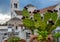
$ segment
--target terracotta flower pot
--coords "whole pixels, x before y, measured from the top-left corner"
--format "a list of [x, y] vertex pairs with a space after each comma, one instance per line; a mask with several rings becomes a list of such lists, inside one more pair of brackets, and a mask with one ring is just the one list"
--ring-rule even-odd
[[22, 39], [21, 38], [20, 42], [26, 42], [26, 40]]
[[52, 34], [49, 34], [46, 41], [49, 42], [53, 42], [53, 39]]
[[37, 35], [30, 35], [30, 42], [38, 42], [37, 37]]
[[[26, 40], [22, 39], [18, 42], [26, 42]], [[4, 42], [8, 42], [6, 39]]]
[[4, 40], [4, 42], [7, 42], [7, 40]]

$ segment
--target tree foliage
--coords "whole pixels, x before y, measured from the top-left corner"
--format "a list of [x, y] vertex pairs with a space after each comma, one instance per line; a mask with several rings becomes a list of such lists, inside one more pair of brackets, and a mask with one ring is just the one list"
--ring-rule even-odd
[[[45, 39], [46, 40], [46, 38], [48, 35], [51, 34], [52, 31], [57, 27], [57, 25], [60, 25], [58, 22], [60, 21], [59, 19], [57, 20], [58, 17], [57, 12], [53, 12], [52, 14], [51, 12], [46, 12], [44, 16], [44, 21], [43, 21], [44, 23], [41, 22], [42, 24], [45, 24], [45, 25], [42, 25], [40, 23], [41, 27], [40, 28], [42, 28], [41, 30], [38, 29], [39, 32], [38, 33], [39, 35], [42, 36], [43, 40]], [[42, 39], [38, 35], [38, 38]], [[44, 32], [43, 34], [40, 33]], [[48, 24], [47, 24], [47, 21], [48, 21]], [[43, 27], [45, 27], [43, 28]], [[45, 31], [47, 31], [45, 32]], [[46, 32], [48, 32], [46, 33]], [[45, 35], [45, 34], [47, 34]], [[51, 19], [51, 20], [50, 20]], [[56, 22], [57, 21], [57, 22]], [[42, 30], [43, 29], [43, 30]]]
[[[27, 10], [23, 9], [22, 14], [23, 14], [23, 16], [26, 17], [23, 19], [23, 23], [24, 25], [27, 29], [30, 29], [32, 31], [32, 33], [34, 32], [35, 29], [37, 29], [38, 31], [37, 33], [38, 33], [38, 40], [46, 40], [47, 36], [52, 33], [51, 33], [57, 26], [60, 26], [60, 18], [58, 18], [57, 12], [47, 12], [44, 14], [43, 19], [41, 17], [40, 13], [37, 12], [36, 13], [34, 13], [34, 15], [33, 15], [33, 19], [30, 18], [30, 13]], [[60, 34], [59, 35], [58, 34], [55, 34], [56, 37], [58, 37]], [[47, 22], [49, 22], [47, 23]], [[51, 19], [51, 20], [50, 20]], [[58, 36], [57, 35], [58, 35]]]
[[29, 12], [25, 9], [23, 9], [22, 14], [25, 18], [28, 17], [29, 19], [30, 15]]
[[34, 17], [34, 26], [37, 28], [39, 28], [41, 23], [41, 15], [39, 13], [35, 13], [33, 19]]
[[[56, 20], [57, 20], [57, 17], [59, 17], [57, 16], [57, 12], [53, 12], [52, 14], [51, 12], [47, 12], [44, 14], [44, 17], [43, 17], [44, 19], [42, 20], [40, 13], [37, 12], [36, 13], [34, 13], [34, 15], [33, 15], [33, 19], [30, 19], [30, 13], [26, 10], [24, 8], [22, 12], [23, 12], [23, 15], [25, 17], [27, 16], [28, 18], [23, 19], [23, 23], [25, 25], [25, 27], [27, 27], [28, 29], [31, 29], [31, 30], [38, 29], [41, 32], [41, 31], [46, 31], [48, 32], [51, 33], [52, 30], [54, 30], [56, 28], [56, 23], [58, 25], [58, 22]], [[51, 22], [50, 19], [52, 19]], [[48, 24], [47, 24], [47, 21], [48, 21]], [[60, 21], [59, 19], [58, 21]], [[50, 21], [50, 22], [49, 21]], [[57, 22], [57, 23], [56, 22]], [[33, 29], [32, 29], [33, 28]]]
[[58, 15], [57, 17], [57, 12], [53, 12], [52, 14], [51, 12], [51, 17], [54, 22], [56, 22]]
[[34, 23], [33, 20], [29, 19], [24, 19], [23, 22], [26, 28], [27, 27], [28, 28], [33, 27]]
[[34, 13], [34, 20], [41, 21], [41, 15], [38, 13]]
[[44, 20], [47, 24], [47, 20], [48, 22], [51, 17], [51, 13], [50, 12], [46, 12], [44, 15]]
[[60, 26], [60, 18], [58, 18], [56, 25], [56, 26]]

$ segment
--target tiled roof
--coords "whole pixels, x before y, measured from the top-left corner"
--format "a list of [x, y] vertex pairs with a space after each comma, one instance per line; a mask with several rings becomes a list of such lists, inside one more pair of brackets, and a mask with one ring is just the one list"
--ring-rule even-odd
[[11, 24], [15, 24], [20, 26], [23, 25], [22, 20], [16, 17], [15, 17], [11, 19], [6, 23]]
[[[55, 4], [57, 5], [47, 7], [47, 8], [40, 9], [39, 12], [41, 14], [45, 14], [43, 13], [47, 12], [47, 10], [54, 10], [54, 8], [59, 4]], [[22, 15], [22, 11], [16, 11], [18, 10], [15, 11], [17, 15]], [[28, 5], [26, 6], [33, 6], [30, 4]]]
[[56, 3], [56, 5], [45, 8], [44, 8], [38, 11], [40, 11], [40, 14], [47, 12], [47, 10], [53, 10], [57, 5]]
[[12, 20], [10, 21], [15, 20], [21, 20], [19, 18], [15, 17], [9, 20]]
[[36, 7], [34, 5], [30, 4], [29, 4], [24, 7]]
[[22, 11], [16, 11], [18, 10], [15, 11], [17, 15], [22, 15]]

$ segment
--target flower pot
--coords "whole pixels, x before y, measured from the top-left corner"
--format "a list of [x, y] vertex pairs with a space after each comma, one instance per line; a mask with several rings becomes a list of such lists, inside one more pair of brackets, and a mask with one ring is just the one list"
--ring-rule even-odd
[[4, 40], [4, 42], [7, 42], [7, 40]]
[[39, 42], [48, 42], [45, 40], [41, 41]]
[[[26, 40], [22, 39], [18, 42], [26, 42]], [[8, 42], [6, 39], [4, 42]]]
[[30, 35], [30, 42], [38, 42], [37, 37], [37, 35]]
[[22, 39], [21, 38], [20, 42], [26, 42], [26, 40]]
[[53, 42], [53, 39], [52, 34], [49, 34], [46, 41], [49, 42]]

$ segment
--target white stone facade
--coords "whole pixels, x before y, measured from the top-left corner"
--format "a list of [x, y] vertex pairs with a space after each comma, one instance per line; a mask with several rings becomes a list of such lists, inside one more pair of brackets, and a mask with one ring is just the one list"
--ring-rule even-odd
[[58, 10], [58, 17], [60, 17], [60, 4], [58, 4], [55, 8], [55, 10]]
[[11, 15], [12, 19], [13, 17], [17, 17], [16, 16], [15, 10], [19, 10], [19, 0], [11, 0]]

